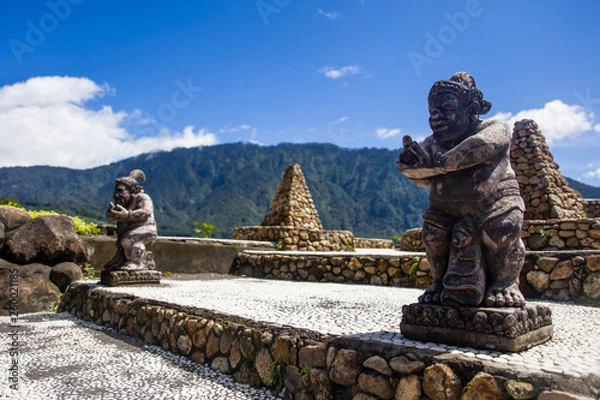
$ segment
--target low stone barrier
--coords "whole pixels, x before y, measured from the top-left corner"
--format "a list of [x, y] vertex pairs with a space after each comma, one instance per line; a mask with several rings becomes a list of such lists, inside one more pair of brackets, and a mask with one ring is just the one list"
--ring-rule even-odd
[[230, 273], [237, 275], [243, 275], [258, 278], [321, 282], [356, 283], [405, 287], [428, 287], [431, 283], [430, 268], [424, 254], [404, 255], [400, 256], [379, 254], [367, 255], [326, 252], [320, 253], [278, 252], [250, 251], [239, 252]]
[[520, 287], [527, 298], [541, 298], [562, 301], [566, 300], [581, 301], [595, 301], [600, 305], [600, 259], [600, 251], [557, 251], [553, 252], [528, 252], [525, 263], [521, 272]]
[[526, 247], [531, 250], [536, 250], [591, 249], [600, 249], [600, 221], [595, 219], [589, 219], [585, 219], [559, 220], [525, 220], [523, 226], [522, 237]]
[[354, 237], [352, 232], [343, 230], [323, 230], [302, 228], [287, 226], [251, 226], [249, 227], [238, 227], [233, 230], [233, 237], [237, 240], [268, 241], [276, 243], [277, 250], [296, 251], [348, 251], [354, 249]]
[[600, 199], [583, 199], [579, 201], [583, 204], [585, 213], [586, 213], [588, 218], [600, 218]]
[[201, 309], [139, 298], [127, 294], [111, 292], [92, 284], [74, 283], [66, 291], [58, 311], [66, 311], [82, 319], [112, 328], [116, 331], [189, 358], [197, 363], [210, 365], [213, 370], [232, 375], [238, 381], [257, 386], [265, 385], [286, 399], [451, 399], [492, 398], [549, 399], [554, 398], [579, 399], [600, 394], [586, 379], [505, 367], [483, 359], [468, 359], [460, 355], [440, 354], [432, 349], [395, 345], [359, 335], [330, 336], [307, 330], [260, 322]]
[[370, 248], [373, 249], [393, 249], [397, 246], [393, 240], [380, 239], [364, 238], [354, 238], [354, 244], [355, 248], [366, 249]]
[[[583, 219], [565, 219], [535, 220], [525, 220], [523, 225], [522, 234], [522, 238], [525, 245], [528, 250], [536, 251], [549, 250], [589, 250], [600, 249], [600, 220], [591, 218]], [[416, 228], [405, 231], [401, 238], [401, 250], [410, 251], [425, 251], [421, 238], [421, 228]]]

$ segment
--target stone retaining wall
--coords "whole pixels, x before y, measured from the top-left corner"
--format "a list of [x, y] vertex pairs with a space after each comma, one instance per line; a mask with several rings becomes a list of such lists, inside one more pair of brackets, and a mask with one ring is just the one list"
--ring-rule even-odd
[[[600, 249], [600, 220], [592, 218], [587, 218], [583, 219], [571, 219], [529, 220], [525, 220], [523, 224], [522, 237], [524, 243], [527, 249], [532, 251], [573, 250], [589, 250]], [[421, 238], [421, 228], [416, 228], [405, 231], [401, 238], [401, 250], [408, 251], [425, 251]]]
[[[238, 253], [230, 274], [259, 278], [319, 282], [354, 283], [406, 287], [428, 287], [432, 281], [431, 271], [424, 253], [389, 255], [376, 255], [328, 253], [313, 254], [253, 251], [249, 250]], [[591, 301], [597, 302], [600, 298], [600, 251], [561, 251], [559, 252], [527, 252], [526, 261], [520, 275], [520, 287], [525, 296], [531, 299], [540, 298], [556, 300]]]
[[297, 251], [345, 251], [354, 249], [354, 237], [351, 231], [337, 230], [324, 230], [310, 229], [286, 226], [252, 226], [248, 227], [239, 227], [234, 229], [233, 234], [234, 239], [239, 240], [266, 241], [275, 242], [278, 250]]
[[600, 218], [600, 199], [583, 199], [579, 201], [581, 201], [584, 207], [585, 214], [586, 214], [588, 218]]
[[397, 246], [393, 240], [383, 239], [359, 238], [354, 238], [354, 244], [355, 248], [368, 249], [368, 248], [375, 249], [393, 249]]
[[[256, 386], [265, 385], [285, 399], [368, 399], [509, 398], [577, 398], [581, 395], [595, 396], [590, 386], [573, 378], [554, 374], [537, 374], [511, 368], [500, 368], [489, 361], [440, 356], [431, 351], [361, 339], [359, 334], [335, 337], [320, 334], [316, 332], [272, 324], [255, 322], [244, 318], [215, 313], [211, 311], [137, 298], [130, 295], [110, 292], [89, 284], [72, 284], [65, 294], [59, 308], [87, 321], [112, 328], [116, 331], [189, 358], [197, 363], [210, 365], [213, 370], [232, 375], [235, 380]], [[569, 390], [578, 395], [559, 391]]]
[[600, 221], [596, 219], [587, 219], [566, 219], [534, 220], [524, 221], [522, 236], [526, 248], [532, 250], [560, 250], [567, 249], [571, 250], [580, 249], [585, 250], [596, 249], [600, 249]]
[[320, 282], [355, 283], [396, 286], [403, 287], [427, 287], [432, 283], [429, 266], [424, 254], [407, 255], [403, 256], [385, 255], [367, 255], [332, 253], [312, 254], [254, 251], [245, 251], [238, 253], [231, 272], [233, 274], [260, 278]]

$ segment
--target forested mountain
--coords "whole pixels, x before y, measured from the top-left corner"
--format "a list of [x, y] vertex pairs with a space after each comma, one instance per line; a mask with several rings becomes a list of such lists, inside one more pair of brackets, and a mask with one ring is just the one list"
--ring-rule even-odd
[[577, 191], [581, 193], [584, 198], [595, 199], [600, 198], [600, 188], [587, 185], [571, 179], [569, 178], [565, 178], [568, 182], [570, 187]]
[[32, 209], [49, 209], [81, 216], [102, 223], [108, 223], [104, 214], [112, 195], [115, 178], [128, 175], [135, 168], [142, 169], [148, 177], [143, 189], [154, 199], [159, 235], [193, 236], [194, 222], [210, 222], [220, 230], [215, 237], [230, 237], [234, 227], [260, 224], [280, 183], [287, 166], [292, 163], [300, 164], [325, 229], [349, 229], [358, 237], [389, 238], [401, 234], [405, 229], [421, 226], [421, 216], [427, 205], [427, 190], [419, 188], [399, 173], [395, 166], [397, 151], [370, 148], [356, 149], [343, 149], [330, 144], [283, 144], [267, 147], [250, 144], [226, 144], [215, 146], [146, 154], [94, 169], [83, 170], [49, 167], [26, 167], [0, 168], [0, 197], [13, 198]]

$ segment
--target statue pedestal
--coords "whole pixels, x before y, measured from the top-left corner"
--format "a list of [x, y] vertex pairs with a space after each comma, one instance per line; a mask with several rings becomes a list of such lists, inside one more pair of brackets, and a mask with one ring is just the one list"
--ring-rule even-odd
[[458, 307], [417, 303], [402, 306], [401, 334], [410, 339], [428, 342], [434, 342], [500, 351], [515, 352], [522, 351], [549, 340], [553, 334], [551, 311], [548, 307], [540, 305], [527, 305], [523, 308], [471, 307]]
[[114, 271], [102, 271], [101, 276], [101, 284], [109, 286], [116, 286], [136, 284], [156, 284], [160, 283], [162, 272], [155, 270], [140, 270], [134, 271], [116, 270]]

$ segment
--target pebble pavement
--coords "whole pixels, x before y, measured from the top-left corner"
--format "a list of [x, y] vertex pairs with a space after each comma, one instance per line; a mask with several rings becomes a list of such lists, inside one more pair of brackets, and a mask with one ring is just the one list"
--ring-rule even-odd
[[[479, 360], [496, 364], [500, 368], [516, 368], [575, 377], [600, 374], [600, 347], [597, 340], [600, 330], [600, 308], [553, 302], [539, 302], [549, 306], [553, 311], [554, 337], [550, 341], [520, 353], [504, 353], [408, 340], [398, 333], [402, 305], [415, 302], [423, 290], [379, 286], [263, 280], [251, 278], [214, 277], [210, 279], [190, 280], [163, 279], [160, 286], [135, 286], [103, 288], [118, 293], [126, 293], [145, 298], [201, 308], [262, 321], [308, 329], [331, 335], [353, 335], [364, 340], [372, 340], [424, 349], [440, 353], [456, 353]], [[194, 365], [191, 361], [88, 323], [73, 319], [68, 313], [56, 314], [32, 314], [19, 317], [22, 327], [20, 357], [21, 376], [19, 399], [132, 399], [136, 398], [159, 399], [165, 398], [182, 399], [276, 399], [268, 390], [255, 389], [235, 382], [230, 376], [218, 374], [207, 367]], [[6, 332], [9, 324], [8, 318], [0, 316], [0, 351], [4, 364], [8, 365]], [[0, 397], [11, 394], [3, 378], [0, 387]]]
[[116, 400], [157, 400], [218, 399], [247, 400], [251, 399], [270, 400], [280, 399], [264, 388], [253, 388], [235, 381], [231, 376], [218, 373], [204, 365], [197, 365], [185, 357], [172, 354], [154, 346], [149, 346], [138, 340], [116, 333], [112, 330], [79, 320], [67, 313], [39, 313], [19, 316], [19, 379], [18, 390], [11, 389], [7, 383], [7, 368], [10, 364], [7, 333], [11, 330], [8, 317], [0, 317], [0, 356], [2, 380], [0, 384], [0, 399], [38, 400], [77, 400], [81, 399]]

